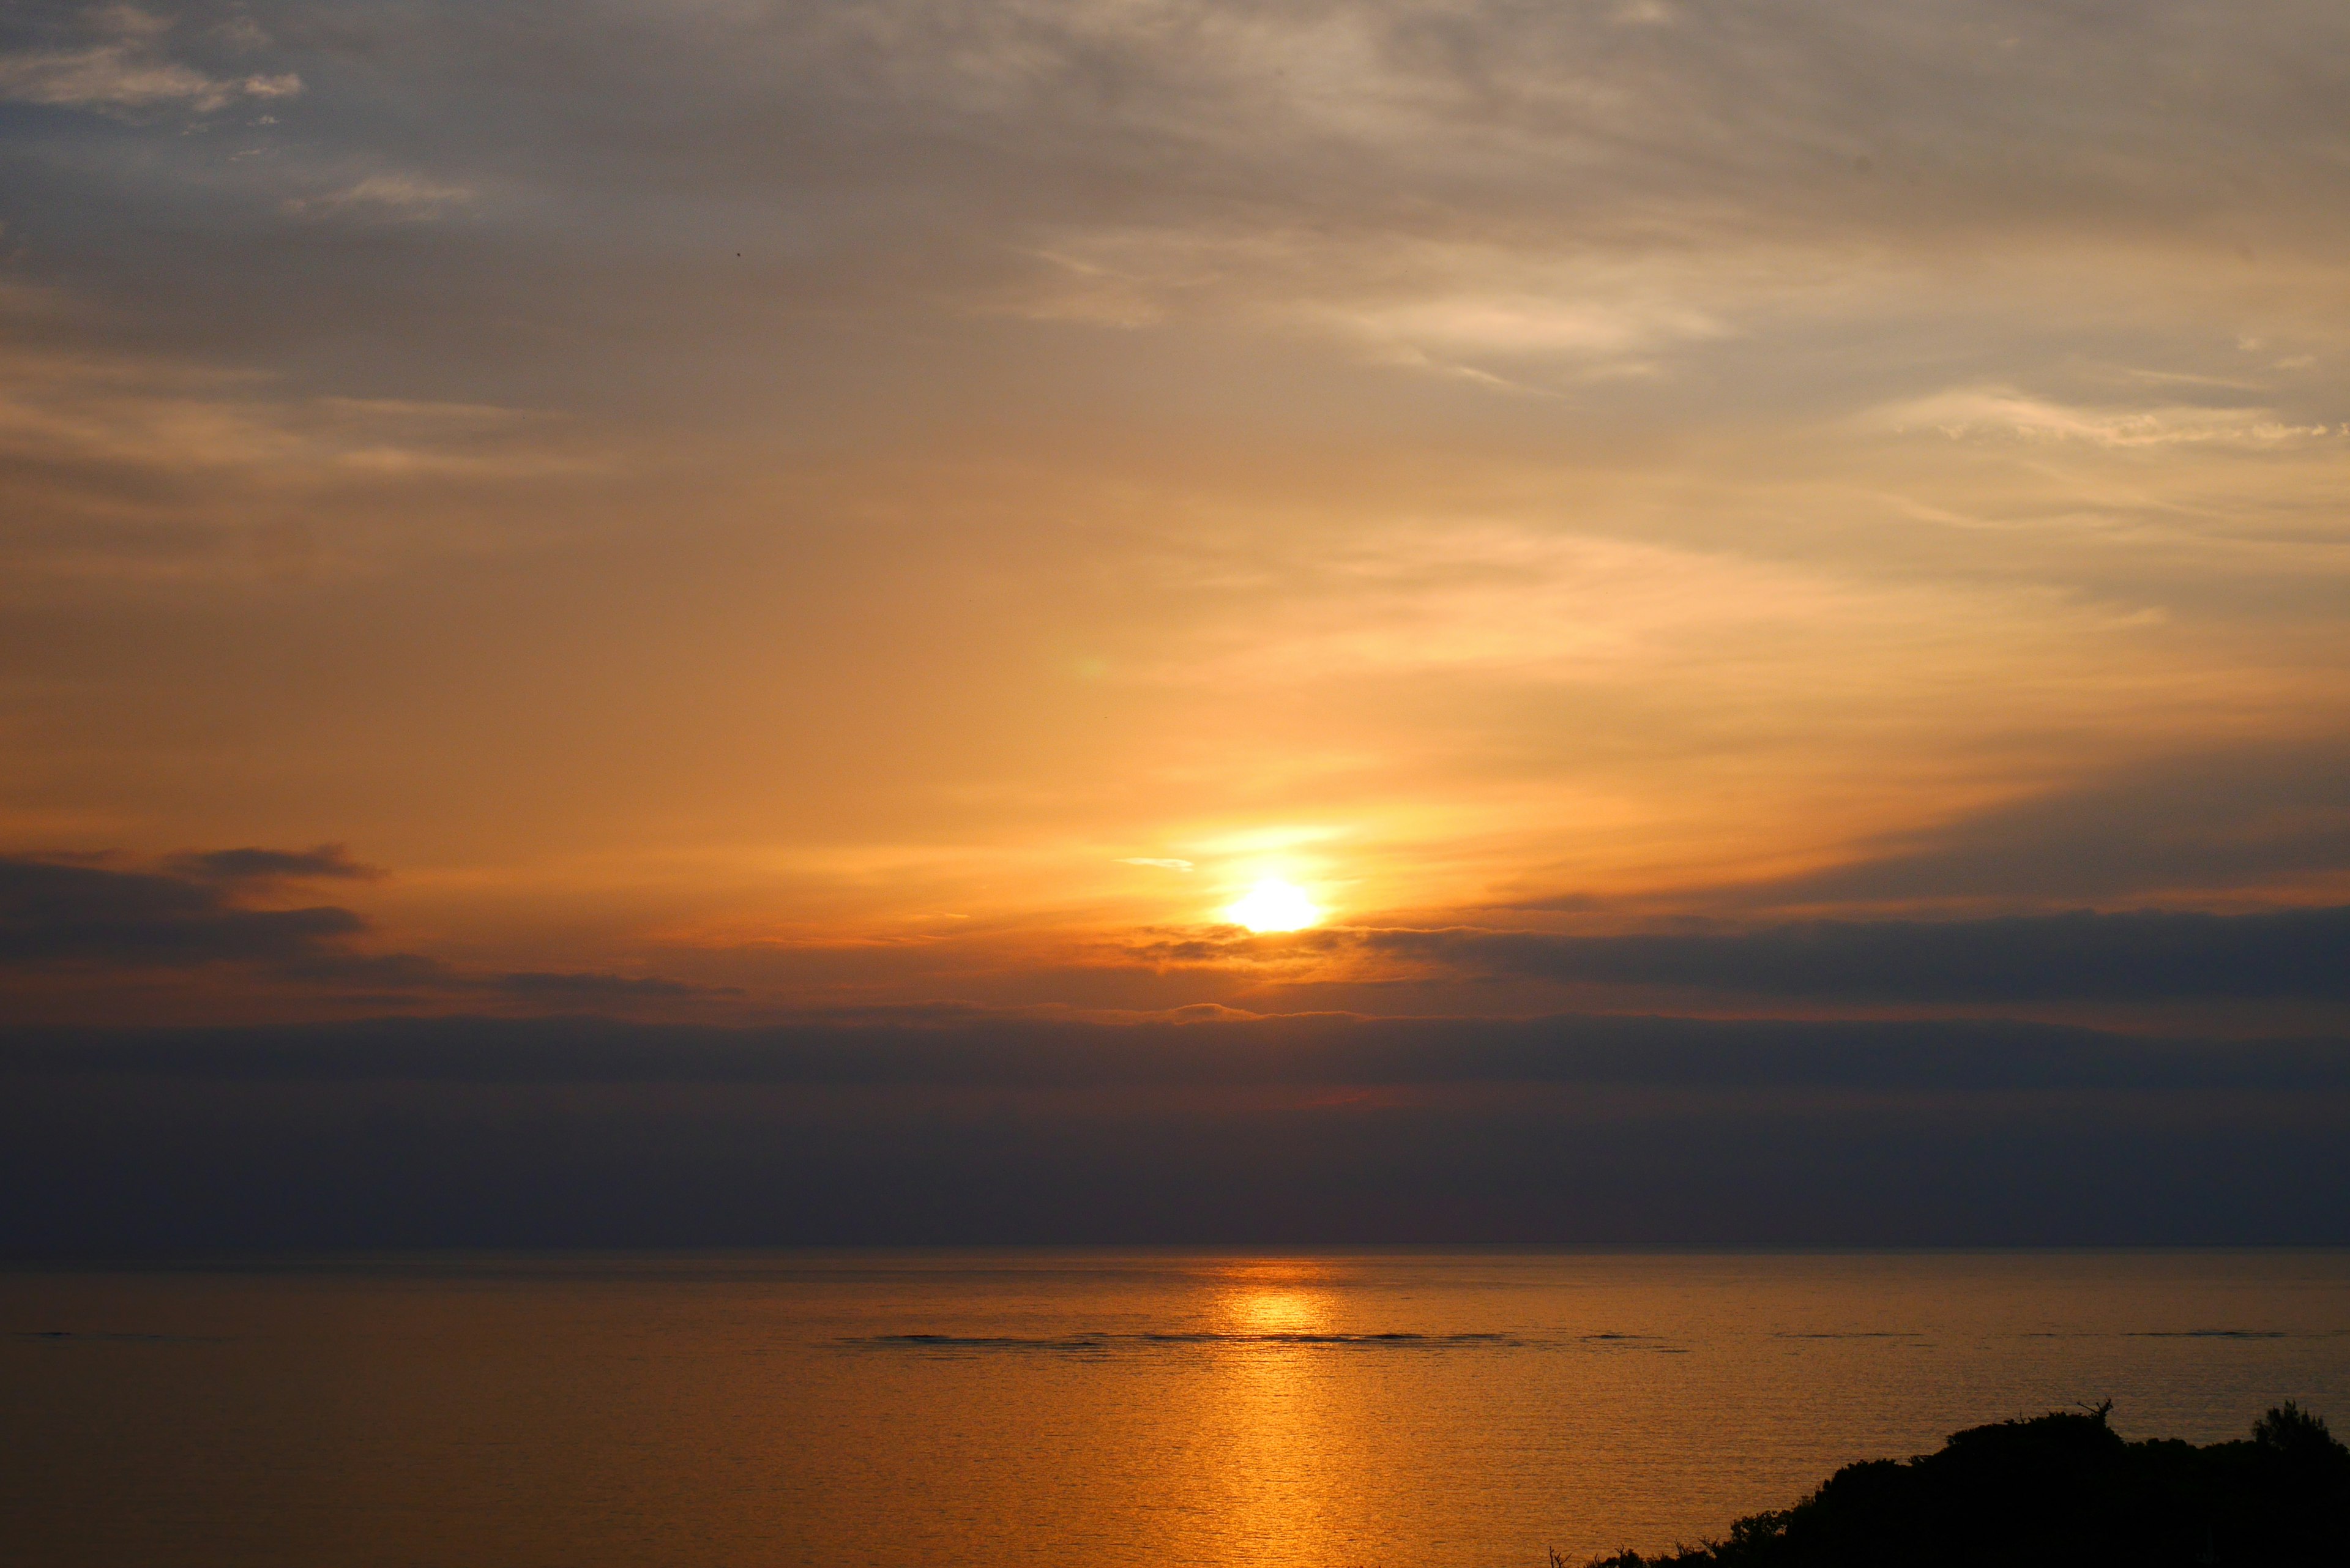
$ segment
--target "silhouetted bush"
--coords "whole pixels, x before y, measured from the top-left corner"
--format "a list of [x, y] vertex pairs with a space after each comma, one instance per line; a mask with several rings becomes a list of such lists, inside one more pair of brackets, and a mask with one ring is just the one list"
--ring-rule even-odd
[[2199, 1448], [2179, 1440], [2126, 1441], [2108, 1426], [2109, 1402], [2085, 1413], [2058, 1413], [1962, 1430], [1933, 1455], [1848, 1465], [1793, 1509], [1740, 1519], [1726, 1540], [1651, 1559], [1631, 1552], [1593, 1562], [1593, 1568], [2350, 1568], [2350, 1451], [2315, 1417], [2289, 1401], [2261, 1417], [2251, 1438]]

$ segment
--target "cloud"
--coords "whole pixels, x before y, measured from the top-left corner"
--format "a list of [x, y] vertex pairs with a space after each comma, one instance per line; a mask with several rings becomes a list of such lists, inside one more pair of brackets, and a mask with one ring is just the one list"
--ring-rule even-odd
[[489, 477], [561, 471], [567, 462], [538, 448], [547, 420], [526, 410], [473, 403], [301, 394], [274, 387], [268, 375], [232, 368], [135, 356], [27, 348], [0, 355], [0, 456], [21, 472], [144, 470], [152, 474], [225, 476], [257, 470], [256, 478], [433, 472]]
[[739, 988], [702, 986], [650, 977], [636, 977], [594, 972], [530, 971], [502, 973], [473, 982], [484, 988], [515, 997], [575, 1004], [639, 1000], [680, 999], [703, 995], [739, 995]]
[[1554, 292], [1440, 292], [1429, 289], [1392, 301], [1330, 302], [1309, 306], [1308, 314], [1366, 343], [1377, 357], [1404, 362], [1454, 363], [1473, 358], [1515, 363], [1550, 359], [1621, 366], [1669, 347], [1723, 337], [1730, 329], [1699, 307], [1667, 297], [1643, 298], [1617, 292], [1578, 295], [1571, 284]]
[[[537, 410], [481, 402], [340, 396], [313, 391], [236, 364], [62, 344], [94, 314], [85, 299], [56, 290], [0, 291], [0, 326], [16, 328], [16, 344], [0, 350], [0, 563], [8, 597], [36, 593], [44, 583], [136, 582], [265, 570], [291, 540], [305, 571], [343, 573], [417, 551], [473, 551], [535, 526], [525, 514], [484, 515], [486, 494], [510, 486], [566, 483], [615, 469], [626, 441], [585, 441], [579, 421]], [[478, 485], [436, 527], [398, 499], [425, 486]], [[399, 509], [396, 527], [370, 514], [380, 504]]]
[[227, 19], [213, 29], [214, 34], [231, 47], [241, 52], [267, 47], [273, 40], [271, 35], [250, 16], [240, 14]]
[[1750, 929], [1589, 936], [1476, 929], [1370, 929], [1330, 935], [1331, 943], [1472, 973], [1574, 982], [1679, 988], [1739, 995], [1921, 1003], [2013, 1003], [2071, 1000], [2150, 1002], [2189, 999], [2350, 999], [2350, 907], [2230, 915], [2187, 912], [2077, 912], [1964, 920], [1822, 920]]
[[2342, 1044], [2217, 1045], [2008, 1026], [1697, 1024], [1658, 1020], [1300, 1019], [1127, 1026], [941, 1016], [926, 1024], [702, 1031], [581, 1021], [426, 1020], [238, 1030], [0, 1033], [0, 1253], [166, 1249], [1107, 1242], [1315, 1244], [1412, 1242], [1908, 1244], [2345, 1242], [2350, 1207], [2350, 1061]]
[[288, 213], [329, 212], [413, 221], [432, 221], [452, 207], [471, 202], [477, 194], [472, 187], [410, 173], [385, 173], [368, 176], [343, 189], [317, 197], [287, 200], [283, 205]]
[[[372, 14], [352, 100], [309, 133], [339, 161], [449, 153], [452, 127], [483, 127], [481, 150], [536, 198], [525, 250], [592, 241], [599, 254], [715, 254], [720, 231], [767, 237], [804, 263], [795, 289], [910, 295], [965, 306], [1024, 294], [1038, 308], [1129, 324], [1182, 315], [1201, 300], [1230, 320], [1262, 322], [1269, 312], [1445, 361], [1466, 351], [1606, 357], [1734, 338], [1795, 301], [1851, 303], [1861, 278], [1916, 285], [1912, 264], [1956, 254], [2046, 254], [2077, 276], [2082, 241], [2209, 250], [2213, 230], [2257, 230], [2262, 243], [2324, 249], [2343, 184], [2328, 88], [2309, 69], [2345, 41], [2342, 22], [2305, 5], [2259, 3], [2253, 23], [2224, 29], [2198, 6], [2158, 2], [2095, 23], [2021, 4], [1887, 11], [1848, 0], [1804, 6], [1766, 23], [1716, 8], [1362, 2], [1292, 12], [1227, 4], [1008, 5], [952, 21], [924, 2], [584, 14], [520, 1]], [[463, 184], [385, 173], [317, 198], [387, 211], [445, 208]], [[469, 287], [510, 257], [434, 258], [438, 274]], [[348, 67], [357, 46], [327, 47], [311, 28], [320, 70]], [[304, 282], [291, 258], [255, 257], [282, 287]], [[907, 243], [924, 234], [960, 240], [917, 258]], [[520, 41], [561, 29], [559, 57]], [[2019, 51], [1984, 49], [2002, 32], [2030, 41]]]
[[2350, 866], [2350, 747], [2329, 742], [2238, 748], [2144, 763], [1968, 814], [1946, 824], [1904, 830], [1864, 842], [1846, 863], [1728, 893], [1781, 906], [1986, 899], [2101, 899], [2153, 894], [2230, 893], [2256, 895], [2305, 880], [2324, 888]]
[[1947, 390], [1883, 409], [1868, 418], [1870, 423], [1898, 431], [1936, 431], [1951, 437], [2004, 436], [2031, 441], [2069, 441], [2110, 448], [2147, 448], [2189, 444], [2263, 449], [2318, 440], [2338, 433], [2330, 424], [2291, 424], [2268, 409], [2170, 405], [2129, 409], [2068, 406], [2001, 387]]
[[[1112, 1023], [944, 1006], [893, 1009], [876, 1020], [821, 1016], [758, 1026], [649, 1024], [588, 1017], [382, 1019], [322, 1025], [116, 1031], [43, 1029], [0, 1031], [0, 1075], [137, 1075], [230, 1081], [715, 1085], [1038, 1090], [1160, 1088], [1555, 1086], [1983, 1095], [2054, 1092], [2350, 1094], [2350, 1043], [2336, 1039], [2210, 1043], [2189, 1038], [2143, 1038], [2073, 1026], [1970, 1021], [1783, 1022], [1565, 1014], [1533, 1018], [1375, 1018], [1339, 1013], [1258, 1016], [1219, 1008], [1186, 1009], [1174, 1020]], [[611, 976], [540, 976], [550, 982], [579, 981], [583, 996]]]
[[291, 881], [319, 879], [370, 879], [384, 877], [383, 869], [353, 860], [346, 846], [328, 844], [308, 850], [292, 851], [251, 847], [184, 854], [171, 857], [165, 864], [170, 870], [185, 877], [225, 883]]
[[1528, 376], [1562, 373], [1581, 380], [1648, 369], [1667, 351], [1731, 336], [1733, 328], [1683, 296], [1679, 269], [1635, 268], [1572, 254], [1546, 254], [1488, 242], [1399, 235], [1381, 243], [1308, 230], [1191, 228], [1063, 232], [1036, 252], [1051, 267], [1011, 290], [1008, 309], [1029, 317], [1130, 327], [1216, 316], [1243, 318], [1274, 331], [1345, 343], [1367, 361], [1457, 373], [1492, 363]]
[[[1902, 612], [1832, 577], [1721, 550], [1700, 550], [1474, 519], [1358, 526], [1335, 540], [1310, 534], [1258, 546], [1257, 569], [1275, 578], [1263, 599], [1243, 599], [1231, 621], [1151, 674], [1171, 684], [1204, 680], [1222, 686], [1439, 671], [1526, 679], [1587, 678], [1595, 671], [1645, 663], [1678, 647], [1721, 648], [1731, 642], [1899, 618]], [[1164, 569], [1208, 575], [1229, 566], [1209, 550]]]
[[1125, 865], [1159, 868], [1189, 873], [1195, 868], [1193, 862], [1185, 859], [1170, 857], [1125, 857], [1116, 863]]
[[371, 953], [356, 945], [372, 928], [363, 916], [341, 907], [255, 908], [246, 900], [302, 881], [369, 879], [384, 875], [332, 845], [307, 850], [237, 849], [173, 856], [153, 870], [123, 869], [96, 858], [0, 857], [0, 967], [36, 980], [62, 981], [77, 970], [99, 976], [231, 969], [278, 986], [350, 993], [412, 993], [422, 999], [494, 994], [529, 1003], [567, 1006], [684, 999], [735, 992], [652, 977], [577, 971], [470, 970], [414, 953]]
[[253, 909], [235, 905], [228, 889], [209, 879], [16, 857], [0, 857], [0, 964], [28, 965], [66, 962], [174, 968], [225, 963], [311, 964], [342, 954], [341, 943], [367, 929], [365, 920], [348, 909], [325, 906], [287, 909]]
[[93, 31], [128, 38], [154, 38], [169, 32], [176, 24], [174, 19], [126, 3], [90, 5], [83, 13], [82, 23]]
[[221, 78], [157, 53], [172, 20], [126, 5], [91, 7], [82, 17], [83, 27], [109, 40], [78, 48], [36, 48], [0, 52], [0, 100], [124, 113], [171, 107], [208, 114], [244, 99], [269, 101], [300, 95], [304, 83], [295, 72], [256, 73]]

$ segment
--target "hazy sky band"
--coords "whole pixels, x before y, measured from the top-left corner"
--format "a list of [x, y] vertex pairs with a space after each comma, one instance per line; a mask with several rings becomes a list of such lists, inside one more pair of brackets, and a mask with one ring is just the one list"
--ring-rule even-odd
[[[1435, 1241], [1823, 1245], [2329, 1244], [2345, 1241], [2342, 1153], [2350, 1116], [2339, 1051], [2233, 1051], [1949, 1032], [1834, 1030], [1811, 1054], [1752, 1026], [1679, 1030], [1682, 1047], [1626, 1031], [1614, 1067], [1544, 1079], [1448, 1077], [1451, 1041], [1491, 1070], [1490, 1036], [1522, 1025], [1396, 1021], [1345, 1032], [1309, 1081], [1267, 1081], [1284, 1042], [1239, 1029], [1170, 1073], [968, 1073], [951, 1041], [907, 1075], [884, 1081], [870, 1068], [915, 1055], [906, 1044], [843, 1031], [831, 1080], [764, 1078], [711, 1068], [709, 1052], [788, 1060], [772, 1041], [707, 1042], [650, 1032], [619, 1043], [551, 1024], [425, 1023], [278, 1035], [70, 1042], [89, 1070], [8, 1044], [0, 1106], [0, 1250], [14, 1255], [213, 1254], [249, 1250], [1090, 1242], [1286, 1246]], [[1097, 1029], [1083, 1043], [1094, 1057], [1149, 1047], [1132, 1029]], [[996, 1040], [1001, 1063], [1058, 1056], [1050, 1030], [1043, 1044]], [[1426, 1069], [1416, 1083], [1395, 1083], [1399, 1043]], [[1609, 1025], [1552, 1021], [1554, 1033], [1596, 1033], [1605, 1059]]]
[[2350, 1047], [2339, 1042], [2155, 1040], [2055, 1026], [1945, 1021], [1837, 1023], [1571, 1016], [1525, 1020], [1329, 1017], [1127, 1023], [942, 1015], [919, 1022], [850, 1021], [753, 1029], [553, 1020], [439, 1019], [192, 1031], [19, 1031], [0, 1036], [0, 1072], [18, 1080], [140, 1078], [237, 1082], [490, 1085], [646, 1084], [1038, 1089], [1532, 1085], [1756, 1091], [1854, 1090], [1934, 1095], [2074, 1091], [2098, 1096], [2213, 1092], [2350, 1094]]

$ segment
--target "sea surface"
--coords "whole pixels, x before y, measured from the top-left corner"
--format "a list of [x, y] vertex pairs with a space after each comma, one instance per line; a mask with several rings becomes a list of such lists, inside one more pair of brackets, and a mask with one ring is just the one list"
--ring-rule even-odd
[[1045, 1251], [383, 1258], [136, 1272], [0, 1271], [0, 1553], [11, 1565], [822, 1565], [1540, 1564], [1720, 1533], [1735, 1515], [1788, 1503], [1845, 1461], [1929, 1450], [1958, 1428], [2107, 1397], [2128, 1436], [2241, 1437], [2267, 1405], [2293, 1397], [2350, 1427], [2350, 1252], [1752, 1253], [1502, 1251], [1262, 1254]]

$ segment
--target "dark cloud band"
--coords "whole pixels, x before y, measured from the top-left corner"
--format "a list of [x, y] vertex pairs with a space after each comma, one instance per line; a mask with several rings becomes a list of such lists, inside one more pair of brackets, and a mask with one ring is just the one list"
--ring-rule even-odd
[[2141, 1039], [2086, 1029], [1975, 1022], [1788, 1022], [1581, 1016], [1522, 1020], [1305, 1016], [1223, 1022], [1109, 1023], [941, 1012], [929, 1022], [810, 1022], [754, 1029], [634, 1023], [596, 1019], [387, 1019], [327, 1025], [123, 1032], [48, 1030], [0, 1034], [0, 1072], [23, 1076], [182, 1079], [285, 1083], [674, 1084], [972, 1089], [1235, 1088], [1315, 1085], [1434, 1086], [1512, 1084], [1695, 1089], [2006, 1093], [2036, 1091], [2163, 1092], [2216, 1089], [2264, 1093], [2350, 1091], [2350, 1041], [2210, 1042]]
[[468, 971], [415, 953], [364, 953], [352, 944], [370, 925], [356, 911], [333, 906], [256, 909], [242, 901], [293, 882], [373, 877], [382, 873], [352, 860], [339, 846], [301, 852], [251, 848], [176, 856], [156, 870], [125, 869], [88, 861], [0, 857], [0, 972], [64, 967], [103, 972], [184, 971], [232, 966], [284, 983], [371, 992], [494, 994], [550, 1005], [568, 1006], [682, 998], [709, 989], [656, 978], [563, 971]]
[[2350, 997], [2350, 909], [2327, 908], [2230, 916], [2196, 912], [2076, 912], [1966, 920], [1815, 921], [1757, 929], [1588, 936], [1471, 929], [1364, 930], [1345, 938], [1373, 952], [1482, 974], [1591, 983], [1679, 988], [1744, 995], [1939, 1003], [2018, 1003], [2073, 1000], [2114, 1001]]
[[1990, 1026], [1704, 1025], [1636, 1020], [1363, 1021], [1331, 1018], [1136, 1027], [992, 1020], [726, 1032], [455, 1020], [286, 1030], [9, 1038], [0, 1058], [0, 1254], [186, 1252], [224, 1249], [1047, 1242], [1326, 1244], [1409, 1242], [1945, 1244], [2350, 1241], [2350, 1055], [2340, 1046], [2201, 1046]]

